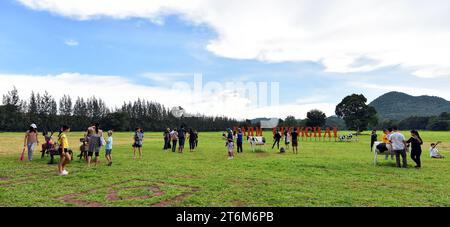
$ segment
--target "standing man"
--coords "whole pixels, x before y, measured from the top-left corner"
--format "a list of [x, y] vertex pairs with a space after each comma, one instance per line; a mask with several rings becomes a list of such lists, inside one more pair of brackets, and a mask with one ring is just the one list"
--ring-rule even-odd
[[377, 135], [376, 130], [372, 130], [371, 137], [371, 151], [372, 153], [373, 149], [374, 144], [378, 139]]
[[[393, 127], [393, 132], [390, 136], [390, 141], [392, 146], [392, 150], [394, 151], [396, 158], [396, 163], [398, 168], [407, 168], [407, 163], [406, 148], [407, 146], [404, 135], [403, 135], [399, 132], [397, 127]], [[402, 157], [402, 161], [403, 165], [401, 167], [400, 160], [400, 156]]]
[[294, 132], [291, 133], [292, 140], [292, 144], [293, 152], [294, 154], [298, 154], [298, 135], [297, 128], [294, 129]]
[[237, 153], [242, 153], [243, 151], [243, 136], [242, 129], [240, 128], [238, 129], [237, 140]]
[[179, 153], [183, 153], [185, 141], [185, 131], [184, 126], [181, 126], [179, 130], [178, 131], [179, 147]]
[[273, 138], [274, 138], [274, 142], [272, 148], [272, 150], [275, 146], [276, 143], [278, 150], [279, 148], [279, 144], [281, 137], [279, 130], [277, 129], [275, 134]]

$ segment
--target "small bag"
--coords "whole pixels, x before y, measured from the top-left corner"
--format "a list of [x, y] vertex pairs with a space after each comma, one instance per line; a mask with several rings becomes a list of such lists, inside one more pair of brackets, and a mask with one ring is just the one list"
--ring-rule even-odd
[[101, 146], [105, 146], [106, 144], [106, 142], [103, 136], [100, 137], [100, 142]]

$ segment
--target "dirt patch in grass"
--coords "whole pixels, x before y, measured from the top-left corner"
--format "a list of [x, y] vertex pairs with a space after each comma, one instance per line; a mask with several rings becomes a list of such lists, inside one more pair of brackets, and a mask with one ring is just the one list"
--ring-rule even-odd
[[246, 203], [240, 200], [234, 200], [233, 202], [232, 200], [232, 205], [235, 207], [245, 207], [247, 206]]
[[31, 173], [21, 177], [14, 179], [15, 178], [2, 177], [0, 178], [0, 182], [7, 182], [1, 185], [0, 186], [1, 187], [11, 187], [16, 185], [25, 184], [32, 184], [38, 180], [47, 179], [52, 175], [49, 175], [55, 171], [46, 171], [42, 173], [44, 174], [31, 174]]
[[135, 196], [122, 197], [118, 196], [118, 190], [111, 189], [108, 194], [107, 196], [108, 200], [112, 201], [125, 200], [141, 200], [148, 199], [153, 197], [157, 197], [161, 196], [165, 194], [165, 192], [161, 190], [159, 186], [150, 185], [138, 186], [121, 188], [121, 190], [140, 189], [145, 189], [153, 193], [151, 194], [153, 195]]
[[[186, 198], [196, 192], [200, 190], [194, 187], [178, 185], [160, 182], [158, 183], [150, 182], [142, 180], [128, 180], [108, 186], [99, 187], [91, 190], [78, 193], [69, 194], [58, 198], [61, 202], [72, 204], [81, 207], [102, 207], [106, 205], [100, 202], [88, 201], [80, 198], [81, 196], [90, 194], [95, 193], [102, 189], [109, 188], [108, 192], [106, 196], [106, 200], [111, 201], [136, 201], [148, 199], [156, 197], [161, 197], [167, 193], [161, 189], [161, 186], [166, 186], [178, 188], [190, 189], [190, 191], [180, 194], [176, 196], [159, 202], [155, 204], [151, 204], [148, 206], [157, 207], [166, 207], [182, 201]], [[152, 193], [149, 195], [133, 196], [119, 196], [119, 191], [133, 190], [136, 189], [144, 189], [149, 191]], [[145, 182], [146, 184], [138, 186], [124, 186], [122, 185], [132, 183], [135, 182]]]
[[87, 201], [79, 199], [76, 199], [83, 193], [77, 194], [79, 193], [74, 193], [72, 194], [64, 195], [64, 196], [58, 199], [59, 200], [64, 202], [67, 203], [73, 204], [80, 207], [102, 207], [103, 205], [102, 203], [96, 202]]
[[151, 207], [167, 207], [175, 204], [180, 202], [184, 200], [188, 197], [192, 195], [194, 193], [199, 191], [199, 189], [195, 187], [187, 186], [183, 186], [192, 190], [189, 192], [185, 192], [172, 198], [167, 199], [160, 202], [152, 205]]

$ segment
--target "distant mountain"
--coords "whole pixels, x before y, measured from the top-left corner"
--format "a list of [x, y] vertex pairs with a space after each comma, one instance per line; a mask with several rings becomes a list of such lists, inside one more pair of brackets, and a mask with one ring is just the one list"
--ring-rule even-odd
[[433, 96], [412, 96], [404, 93], [398, 92], [389, 92], [379, 97], [369, 104], [369, 105], [374, 107], [377, 111], [381, 120], [388, 119], [397, 120], [401, 120], [413, 116], [436, 116], [444, 112], [450, 112], [450, 102], [442, 98]]

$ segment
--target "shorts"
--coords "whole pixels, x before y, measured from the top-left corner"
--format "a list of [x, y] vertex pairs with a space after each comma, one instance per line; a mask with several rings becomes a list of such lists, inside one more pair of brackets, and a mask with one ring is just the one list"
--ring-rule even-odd
[[112, 151], [112, 149], [105, 149], [106, 155], [111, 155]]
[[132, 147], [137, 148], [142, 148], [142, 144], [139, 144], [135, 142], [132, 146]]
[[179, 146], [184, 146], [185, 142], [185, 138], [183, 137], [181, 138], [179, 138]]
[[234, 143], [233, 142], [229, 142], [227, 146], [228, 148], [228, 152], [230, 153], [234, 152]]
[[[58, 154], [61, 155], [62, 155], [63, 151], [62, 153], [62, 148], [59, 148], [58, 150]], [[68, 149], [66, 148], [64, 148], [64, 153], [68, 153]]]
[[293, 139], [292, 143], [292, 146], [297, 147], [298, 147], [298, 141], [294, 141]]
[[99, 156], [100, 148], [99, 146], [95, 147], [94, 147], [92, 151], [91, 148], [88, 152], [88, 156], [90, 157], [94, 156], [93, 155], [95, 151], [95, 156], [97, 157]]

